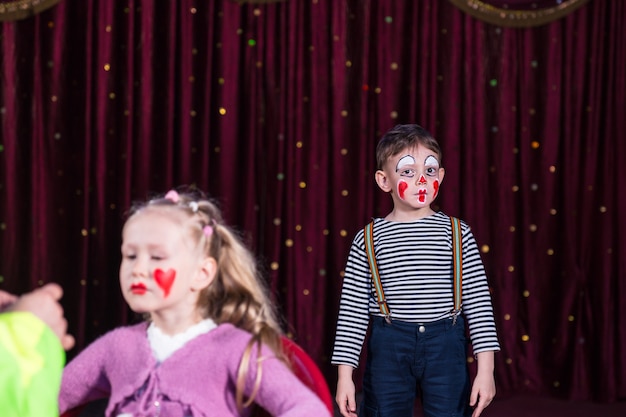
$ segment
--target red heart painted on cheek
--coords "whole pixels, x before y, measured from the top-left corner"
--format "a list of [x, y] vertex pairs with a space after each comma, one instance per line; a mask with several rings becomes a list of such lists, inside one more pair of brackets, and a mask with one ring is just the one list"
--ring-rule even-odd
[[154, 279], [157, 284], [163, 290], [165, 298], [169, 295], [170, 289], [175, 279], [176, 271], [173, 269], [169, 269], [166, 271], [159, 269], [155, 269], [154, 274]]

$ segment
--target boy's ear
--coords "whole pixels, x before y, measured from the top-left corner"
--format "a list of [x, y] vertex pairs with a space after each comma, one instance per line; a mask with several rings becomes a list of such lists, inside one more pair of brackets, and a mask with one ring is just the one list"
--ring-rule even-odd
[[215, 277], [217, 272], [217, 263], [215, 259], [211, 257], [207, 257], [201, 262], [200, 270], [196, 278], [192, 284], [193, 288], [199, 291], [207, 287], [211, 284]]
[[442, 166], [442, 168], [439, 168], [439, 183], [441, 184], [443, 181], [445, 174], [445, 170]]
[[385, 192], [390, 192], [391, 190], [391, 185], [389, 180], [387, 176], [383, 170], [377, 170], [375, 174], [375, 180], [380, 189]]

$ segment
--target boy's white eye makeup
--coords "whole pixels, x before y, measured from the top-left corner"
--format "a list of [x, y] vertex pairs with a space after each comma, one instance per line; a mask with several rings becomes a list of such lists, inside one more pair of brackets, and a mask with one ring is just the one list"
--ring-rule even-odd
[[439, 162], [434, 156], [430, 155], [425, 159], [424, 166], [425, 164], [425, 171], [428, 176], [436, 176], [438, 172], [439, 168]]
[[425, 166], [430, 167], [434, 167], [439, 168], [439, 162], [436, 157], [430, 155], [425, 159], [424, 164]]
[[415, 165], [415, 159], [410, 155], [405, 155], [399, 160], [396, 166], [396, 172], [399, 172], [404, 166], [411, 165]]

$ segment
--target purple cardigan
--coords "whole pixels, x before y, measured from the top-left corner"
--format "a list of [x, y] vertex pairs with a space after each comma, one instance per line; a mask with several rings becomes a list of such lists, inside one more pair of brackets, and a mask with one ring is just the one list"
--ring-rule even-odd
[[[118, 328], [101, 337], [86, 348], [65, 367], [59, 397], [60, 413], [99, 398], [110, 397], [106, 412], [106, 416], [114, 416], [120, 412], [131, 412], [147, 416], [158, 415], [172, 417], [195, 416], [245, 416], [250, 414], [250, 407], [239, 413], [236, 406], [235, 391], [238, 367], [247, 343], [250, 339], [250, 334], [229, 324], [223, 324], [214, 329], [191, 340], [160, 364], [154, 359], [146, 334], [147, 323]], [[261, 385], [254, 400], [274, 416], [291, 417], [317, 417], [330, 416], [329, 411], [319, 398], [302, 383], [268, 348], [264, 348], [263, 353]], [[253, 355], [245, 389], [246, 396], [250, 394], [256, 376], [255, 355]]]

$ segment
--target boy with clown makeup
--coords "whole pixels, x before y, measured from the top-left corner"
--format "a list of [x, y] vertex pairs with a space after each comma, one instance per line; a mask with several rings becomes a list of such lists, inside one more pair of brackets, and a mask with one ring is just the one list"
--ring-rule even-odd
[[[393, 208], [385, 218], [374, 218], [370, 228], [359, 231], [353, 240], [345, 270], [332, 363], [338, 366], [338, 380], [336, 398], [342, 417], [357, 417], [355, 391], [352, 373], [359, 364], [359, 358], [368, 328], [370, 332], [363, 386], [363, 400], [357, 416], [398, 417], [412, 417], [415, 398], [419, 392], [425, 417], [456, 416], [478, 417], [495, 396], [494, 365], [494, 352], [500, 349], [497, 337], [489, 288], [476, 242], [469, 226], [461, 220], [458, 242], [461, 255], [456, 258], [462, 269], [462, 280], [458, 281], [461, 304], [457, 307], [454, 288], [453, 236], [450, 217], [431, 208], [445, 175], [440, 147], [429, 132], [416, 124], [396, 125], [382, 137], [376, 149], [377, 169], [375, 179], [380, 189], [392, 196]], [[466, 325], [478, 366], [476, 378], [470, 383], [466, 360], [468, 343]], [[373, 277], [373, 272], [378, 272], [379, 280]], [[370, 257], [367, 242], [371, 242]]]

